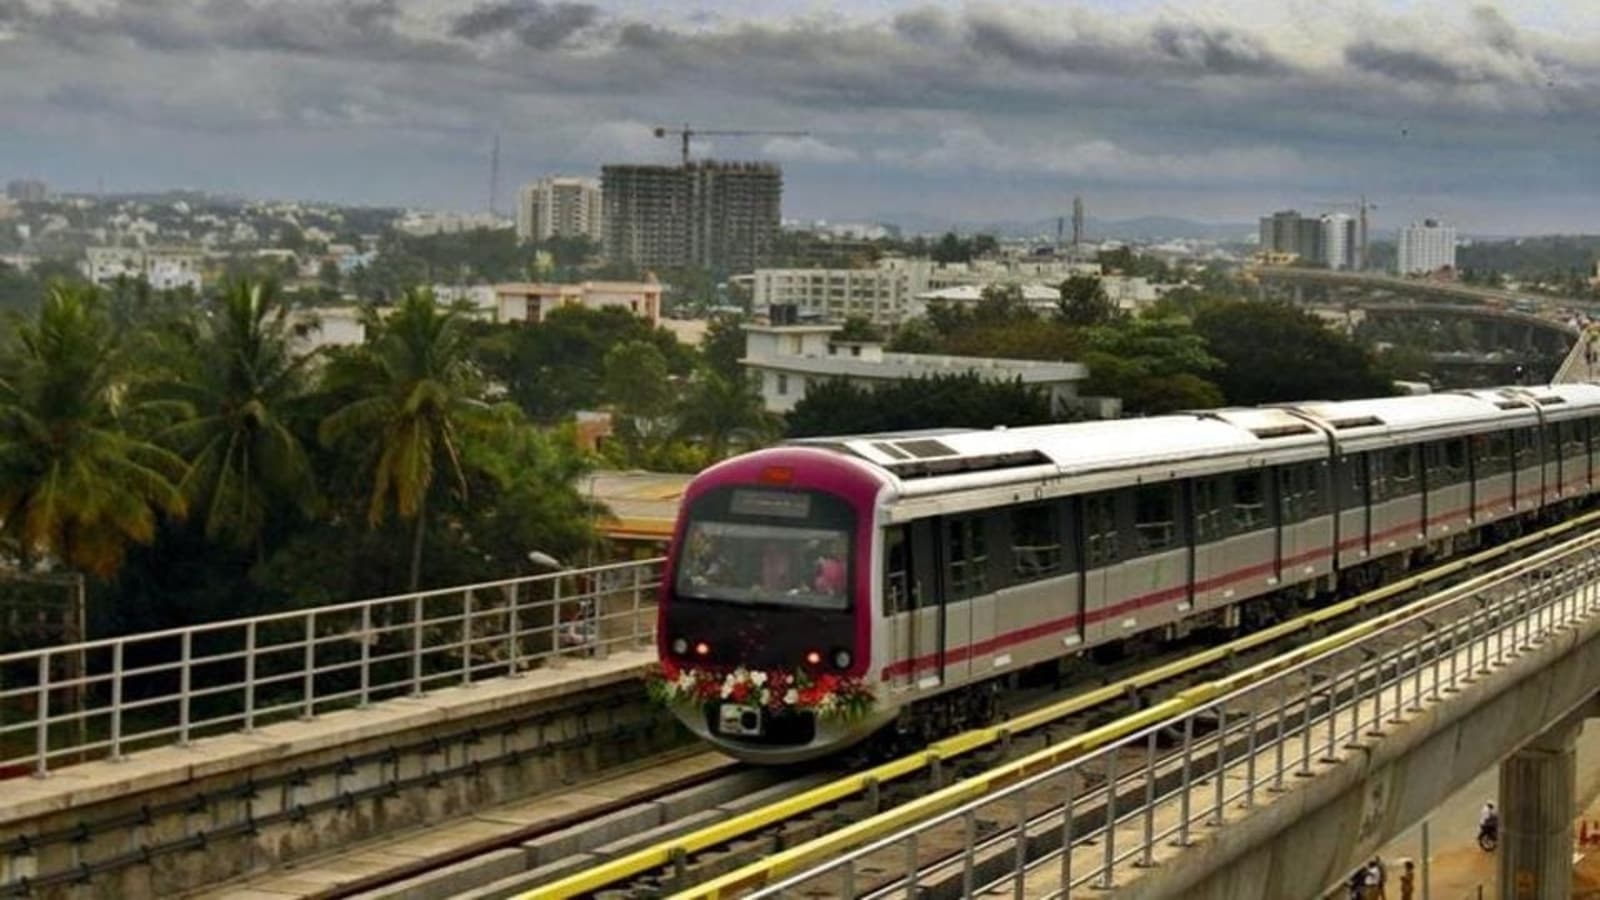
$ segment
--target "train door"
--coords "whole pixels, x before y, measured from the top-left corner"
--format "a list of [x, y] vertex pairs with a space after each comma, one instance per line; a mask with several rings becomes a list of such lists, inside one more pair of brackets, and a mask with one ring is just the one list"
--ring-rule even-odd
[[918, 614], [920, 587], [912, 560], [912, 525], [901, 524], [885, 528], [882, 533], [884, 569], [882, 600], [886, 655], [884, 662], [884, 676], [892, 690], [909, 688], [916, 681], [915, 662], [919, 654], [915, 638], [915, 620]]
[[1220, 545], [1225, 537], [1222, 498], [1224, 490], [1232, 485], [1224, 479], [1213, 475], [1194, 479], [1189, 485], [1192, 524], [1190, 538], [1192, 546], [1191, 579], [1192, 598], [1195, 610], [1206, 609], [1223, 602], [1222, 592], [1217, 579], [1227, 568], [1226, 549]]
[[[975, 607], [988, 588], [988, 547], [985, 518], [981, 515], [940, 517], [939, 572], [944, 625], [943, 654], [943, 675], [948, 683], [960, 683], [969, 677], [972, 654], [979, 639], [975, 626]], [[992, 614], [988, 623], [992, 630]]]
[[924, 689], [936, 686], [944, 682], [944, 645], [946, 624], [944, 620], [939, 538], [943, 525], [941, 518], [916, 520], [907, 527], [910, 555], [911, 594], [915, 599], [915, 609], [910, 617], [909, 638], [910, 683]]

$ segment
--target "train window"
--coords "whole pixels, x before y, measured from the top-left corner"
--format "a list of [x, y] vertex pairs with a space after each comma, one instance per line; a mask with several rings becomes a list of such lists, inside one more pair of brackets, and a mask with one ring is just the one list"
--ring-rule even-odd
[[1341, 474], [1343, 501], [1342, 506], [1347, 509], [1359, 508], [1367, 504], [1367, 482], [1368, 478], [1366, 453], [1340, 457], [1338, 468]]
[[1573, 458], [1582, 456], [1586, 449], [1586, 427], [1587, 423], [1581, 420], [1571, 420], [1561, 424], [1563, 443], [1562, 455], [1566, 458]]
[[893, 615], [911, 610], [914, 606], [914, 600], [911, 592], [909, 544], [906, 525], [884, 529], [884, 545], [885, 573], [883, 602], [885, 615]]
[[1287, 466], [1276, 470], [1278, 489], [1278, 497], [1280, 513], [1280, 522], [1285, 525], [1293, 524], [1303, 519], [1302, 488], [1299, 467]]
[[1108, 493], [1084, 497], [1082, 525], [1084, 532], [1088, 567], [1093, 567], [1114, 563], [1120, 558], [1120, 546], [1115, 514], [1114, 496]]
[[1515, 464], [1518, 469], [1524, 469], [1536, 466], [1539, 460], [1538, 437], [1536, 429], [1532, 428], [1523, 428], [1514, 430], [1513, 439]]
[[1059, 571], [1064, 563], [1057, 510], [1056, 506], [1047, 504], [1027, 506], [1013, 509], [1011, 515], [1013, 560], [1015, 575], [1024, 580], [1039, 578]]
[[1260, 528], [1267, 524], [1267, 512], [1265, 504], [1266, 487], [1263, 472], [1254, 471], [1235, 473], [1233, 479], [1233, 522], [1236, 533]]
[[1305, 501], [1307, 516], [1320, 516], [1328, 506], [1325, 496], [1331, 492], [1327, 462], [1306, 463], [1304, 467], [1306, 475], [1306, 494]]
[[1214, 478], [1206, 478], [1193, 481], [1193, 495], [1196, 540], [1202, 542], [1214, 541], [1223, 535], [1223, 520], [1219, 494], [1219, 481]]
[[1467, 459], [1464, 439], [1457, 438], [1425, 445], [1424, 451], [1428, 467], [1430, 488], [1439, 487], [1461, 483], [1467, 479]]
[[1473, 449], [1477, 472], [1480, 477], [1502, 474], [1510, 470], [1511, 441], [1509, 432], [1498, 431], [1475, 437]]
[[1393, 448], [1389, 453], [1388, 473], [1391, 483], [1391, 496], [1398, 496], [1413, 493], [1416, 489], [1416, 448], [1412, 446]]
[[1372, 502], [1376, 503], [1390, 499], [1393, 495], [1393, 484], [1389, 475], [1389, 454], [1382, 452], [1370, 452], [1363, 454], [1371, 487]]
[[1169, 549], [1177, 543], [1176, 516], [1176, 493], [1174, 483], [1140, 487], [1135, 493], [1135, 529], [1140, 553]]
[[949, 520], [947, 532], [947, 563], [951, 596], [955, 598], [968, 597], [987, 591], [987, 553], [984, 532], [984, 519], [978, 515]]

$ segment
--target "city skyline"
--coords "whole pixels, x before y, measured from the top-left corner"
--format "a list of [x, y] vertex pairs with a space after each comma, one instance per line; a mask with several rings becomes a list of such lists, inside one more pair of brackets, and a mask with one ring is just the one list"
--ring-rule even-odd
[[1210, 222], [1251, 222], [1264, 210], [1371, 196], [1385, 228], [1431, 216], [1480, 234], [1592, 230], [1600, 176], [1589, 163], [1600, 10], [1553, 2], [1534, 10], [1386, 2], [1289, 9], [1222, 0], [1176, 7], [1147, 1], [1026, 7], [876, 0], [833, 15], [814, 3], [776, 2], [755, 11], [721, 0], [663, 13], [659, 4], [374, 0], [338, 8], [298, 1], [264, 7], [188, 0], [87, 4], [0, 1], [0, 178], [41, 177], [58, 189], [122, 191], [188, 187], [260, 197], [461, 209], [485, 208], [491, 136], [500, 132], [501, 209], [508, 208], [517, 184], [551, 174], [597, 175], [602, 164], [673, 162], [678, 145], [651, 136], [651, 125], [804, 129], [810, 136], [696, 141], [696, 156], [783, 164], [786, 218], [1028, 220], [1066, 214], [1076, 193], [1103, 219], [1163, 214]]

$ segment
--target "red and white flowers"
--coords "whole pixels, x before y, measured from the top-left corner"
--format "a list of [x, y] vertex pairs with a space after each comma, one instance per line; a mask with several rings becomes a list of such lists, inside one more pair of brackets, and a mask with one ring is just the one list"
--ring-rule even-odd
[[860, 679], [829, 674], [812, 675], [804, 670], [753, 670], [742, 667], [723, 672], [681, 667], [667, 660], [647, 676], [647, 688], [652, 698], [666, 705], [699, 704], [720, 701], [762, 707], [774, 712], [789, 710], [811, 711], [821, 719], [835, 718], [848, 721], [860, 718], [870, 712], [874, 701], [872, 689]]

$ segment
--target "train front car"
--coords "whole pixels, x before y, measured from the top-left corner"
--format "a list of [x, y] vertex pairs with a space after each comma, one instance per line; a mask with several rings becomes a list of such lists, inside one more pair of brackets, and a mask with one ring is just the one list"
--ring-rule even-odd
[[894, 715], [871, 676], [874, 508], [885, 479], [861, 462], [826, 450], [790, 447], [759, 451], [716, 465], [696, 478], [685, 491], [662, 589], [657, 635], [664, 689], [675, 713], [691, 730], [733, 756], [751, 762], [782, 764], [817, 758], [860, 741]]

